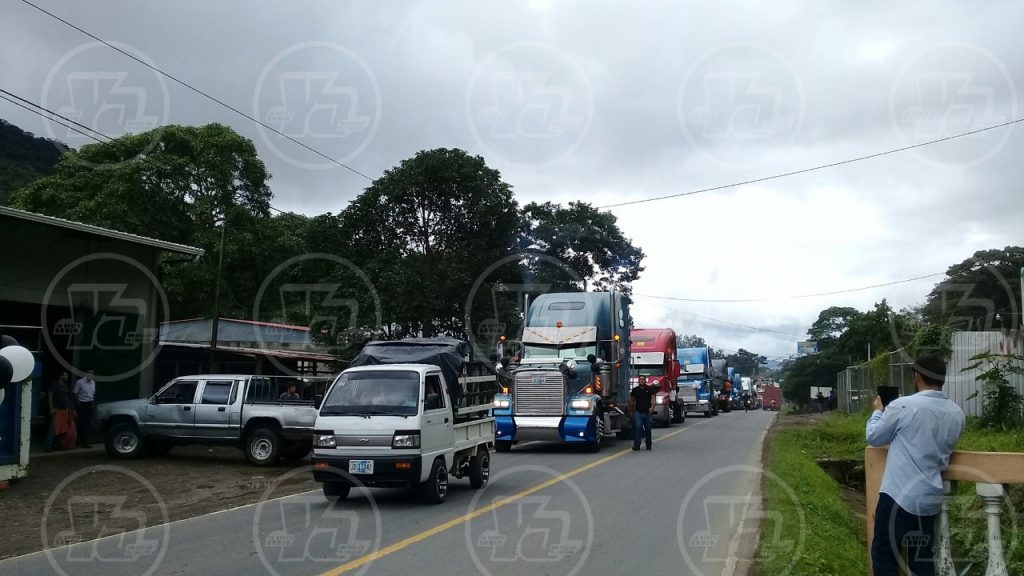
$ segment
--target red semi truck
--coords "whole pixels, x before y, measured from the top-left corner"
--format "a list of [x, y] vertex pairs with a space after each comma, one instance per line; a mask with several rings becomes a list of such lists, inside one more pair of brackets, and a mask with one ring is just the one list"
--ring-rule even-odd
[[633, 329], [630, 333], [631, 346], [630, 348], [631, 362], [630, 387], [636, 387], [641, 377], [645, 378], [648, 386], [657, 386], [658, 390], [652, 410], [652, 420], [654, 425], [669, 426], [673, 423], [680, 423], [684, 421], [685, 411], [682, 405], [682, 399], [678, 394], [678, 386], [677, 379], [680, 373], [680, 367], [676, 357], [676, 333], [671, 329]]

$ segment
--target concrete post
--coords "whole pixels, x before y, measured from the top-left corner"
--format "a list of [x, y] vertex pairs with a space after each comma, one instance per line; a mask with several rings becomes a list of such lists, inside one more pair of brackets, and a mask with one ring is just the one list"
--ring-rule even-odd
[[988, 526], [988, 563], [985, 576], [1009, 576], [1004, 557], [1002, 544], [1000, 518], [1001, 510], [1004, 497], [1004, 487], [1000, 484], [976, 483], [976, 493], [984, 500]]
[[953, 481], [944, 480], [941, 508], [937, 530], [938, 540], [938, 545], [935, 552], [936, 572], [937, 576], [957, 576], [952, 559], [949, 525], [949, 505], [952, 500], [956, 485]]

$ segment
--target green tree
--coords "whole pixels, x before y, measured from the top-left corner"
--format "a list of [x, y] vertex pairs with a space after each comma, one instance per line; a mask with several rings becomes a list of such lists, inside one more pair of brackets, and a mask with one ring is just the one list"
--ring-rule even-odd
[[851, 323], [864, 314], [853, 307], [839, 307], [833, 306], [822, 311], [817, 319], [808, 331], [808, 335], [811, 340], [817, 342], [819, 351], [824, 351], [829, 349], [845, 334]]
[[[251, 309], [253, 296], [270, 265], [264, 253], [267, 231], [262, 228], [269, 220], [270, 189], [267, 184], [269, 175], [252, 142], [224, 125], [214, 124], [199, 127], [171, 126], [159, 128], [159, 135], [151, 132], [121, 137], [111, 142], [91, 144], [61, 158], [53, 174], [35, 181], [11, 195], [12, 206], [122, 231], [205, 248], [207, 255], [196, 263], [177, 263], [165, 269], [165, 284], [174, 318], [212, 314], [222, 225], [226, 225], [221, 315], [247, 315]], [[106, 165], [107, 169], [94, 169], [94, 165]]]
[[7, 204], [11, 193], [37, 179], [51, 173], [66, 147], [56, 141], [37, 137], [3, 120], [0, 120], [0, 205]]
[[693, 348], [706, 347], [707, 345], [706, 341], [701, 337], [696, 335], [687, 335], [677, 334], [676, 339], [678, 349], [679, 348]]
[[[625, 237], [618, 226], [616, 216], [609, 212], [603, 212], [584, 202], [570, 202], [567, 207], [547, 202], [527, 204], [523, 210], [525, 224], [520, 244], [524, 250], [534, 250], [557, 260], [563, 266], [553, 264], [547, 260], [534, 260], [528, 263], [529, 272], [537, 279], [548, 282], [560, 290], [600, 291], [614, 289], [631, 295], [631, 283], [637, 279], [643, 270], [642, 261], [645, 256], [642, 250]], [[562, 266], [571, 270], [583, 282], [573, 282]]]
[[502, 180], [499, 172], [486, 166], [483, 158], [455, 149], [436, 149], [420, 152], [373, 182], [343, 213], [341, 227], [348, 255], [369, 273], [387, 306], [382, 331], [391, 338], [412, 335], [464, 335], [465, 302], [476, 281], [488, 267], [514, 252], [521, 219], [510, 186]]
[[745, 376], [752, 377], [758, 373], [760, 366], [767, 364], [767, 357], [751, 352], [741, 348], [735, 353], [729, 355], [725, 358], [729, 361], [729, 365], [734, 367], [736, 371]]
[[937, 284], [928, 295], [923, 311], [926, 322], [947, 324], [958, 330], [991, 330], [1020, 326], [1020, 306], [1021, 298], [1019, 277], [1020, 271], [1024, 266], [1024, 247], [1009, 246], [1005, 248], [978, 251], [971, 257], [948, 268], [945, 279]]

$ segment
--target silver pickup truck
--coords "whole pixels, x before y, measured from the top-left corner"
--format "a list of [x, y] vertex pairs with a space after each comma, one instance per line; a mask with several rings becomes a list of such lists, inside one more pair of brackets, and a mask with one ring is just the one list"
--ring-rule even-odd
[[[104, 437], [107, 453], [114, 458], [132, 458], [145, 454], [162, 455], [177, 445], [200, 444], [225, 444], [239, 446], [250, 463], [261, 466], [271, 465], [279, 460], [298, 461], [308, 455], [312, 447], [312, 430], [317, 414], [316, 402], [310, 398], [317, 386], [308, 379], [285, 379], [267, 376], [218, 374], [183, 376], [171, 381], [150, 398], [115, 402], [99, 405], [96, 418]], [[293, 383], [306, 394], [294, 400], [285, 399], [281, 394]]]

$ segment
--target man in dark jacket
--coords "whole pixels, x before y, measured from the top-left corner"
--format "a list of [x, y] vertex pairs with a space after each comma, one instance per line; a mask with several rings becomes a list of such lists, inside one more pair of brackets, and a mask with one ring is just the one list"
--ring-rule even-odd
[[638, 385], [630, 391], [629, 409], [632, 415], [632, 420], [634, 435], [634, 441], [633, 450], [640, 450], [641, 439], [645, 440], [647, 450], [652, 450], [651, 416], [650, 411], [653, 403], [657, 388], [648, 386], [646, 377], [640, 376]]

